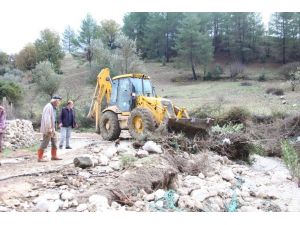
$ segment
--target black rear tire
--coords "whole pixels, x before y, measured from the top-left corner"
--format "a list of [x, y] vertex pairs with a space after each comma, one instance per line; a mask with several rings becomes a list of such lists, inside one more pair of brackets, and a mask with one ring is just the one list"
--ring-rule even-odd
[[100, 120], [100, 133], [104, 140], [106, 140], [110, 141], [118, 139], [120, 135], [121, 131], [117, 115], [116, 113], [109, 111], [107, 111], [103, 113]]
[[[135, 139], [139, 140], [143, 140], [145, 139], [154, 132], [155, 128], [155, 121], [151, 112], [151, 111], [145, 108], [135, 108], [131, 113], [128, 120], [128, 127], [130, 135]], [[135, 122], [138, 117], [141, 124], [141, 128], [137, 128], [136, 123], [137, 122]]]

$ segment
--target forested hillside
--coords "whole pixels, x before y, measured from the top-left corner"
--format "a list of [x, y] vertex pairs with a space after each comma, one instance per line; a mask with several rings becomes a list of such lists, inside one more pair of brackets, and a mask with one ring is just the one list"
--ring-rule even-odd
[[[162, 74], [155, 74], [156, 78], [161, 76], [160, 80], [172, 81], [209, 80], [225, 80], [247, 79], [263, 81], [270, 80], [287, 80], [294, 90], [297, 85], [299, 78], [300, 27], [300, 13], [292, 12], [281, 12], [272, 14], [268, 28], [264, 26], [260, 13], [248, 12], [179, 13], [171, 12], [132, 12], [124, 15], [122, 26], [113, 20], [106, 20], [98, 21], [89, 14], [82, 19], [80, 27], [75, 28], [68, 26], [61, 35], [54, 31], [46, 28], [40, 32], [40, 36], [27, 45], [18, 53], [14, 55], [9, 55], [4, 52], [0, 52], [1, 97], [6, 97], [13, 105], [25, 107], [20, 116], [29, 117], [36, 113], [31, 111], [48, 101], [49, 97], [57, 92], [70, 98], [77, 98], [80, 94], [85, 98], [91, 98], [83, 94], [73, 93], [72, 84], [79, 90], [90, 90], [94, 88], [96, 76], [102, 68], [106, 67], [110, 68], [112, 76], [124, 73], [156, 71], [158, 66], [169, 66], [167, 70], [173, 71], [171, 78]], [[82, 108], [82, 116], [84, 116], [88, 107], [87, 102]], [[150, 62], [157, 63], [153, 69], [145, 65]], [[26, 102], [34, 96], [35, 101]], [[67, 59], [63, 60], [67, 53]]]
[[194, 50], [202, 46], [212, 45], [212, 49], [205, 46], [206, 51], [212, 51], [215, 57], [224, 54], [231, 59], [240, 61], [243, 63], [249, 63], [255, 61], [267, 62], [265, 60], [281, 63], [285, 63], [299, 59], [299, 53], [300, 44], [299, 40], [300, 36], [300, 14], [289, 12], [273, 13], [269, 25], [269, 29], [263, 26], [263, 22], [260, 13], [247, 13], [243, 12], [239, 13], [222, 12], [206, 13], [172, 13], [168, 12], [162, 13], [139, 13], [129, 13], [124, 18], [123, 32], [129, 37], [137, 40], [137, 48], [142, 51], [145, 58], [164, 58], [167, 62], [173, 57], [180, 55], [180, 48], [184, 41], [181, 37], [189, 33], [194, 34], [188, 39], [192, 42], [196, 42], [200, 37], [205, 36], [209, 38], [200, 40], [201, 45], [192, 46]]

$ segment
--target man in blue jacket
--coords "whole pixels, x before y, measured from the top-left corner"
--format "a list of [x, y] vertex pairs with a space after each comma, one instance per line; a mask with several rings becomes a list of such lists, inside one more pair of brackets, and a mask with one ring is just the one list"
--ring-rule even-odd
[[66, 141], [66, 149], [72, 149], [69, 142], [70, 140], [72, 128], [76, 128], [78, 127], [75, 119], [75, 113], [73, 109], [74, 105], [75, 104], [71, 101], [68, 101], [67, 106], [62, 108], [59, 118], [59, 126], [61, 130], [59, 148], [63, 148], [64, 141]]

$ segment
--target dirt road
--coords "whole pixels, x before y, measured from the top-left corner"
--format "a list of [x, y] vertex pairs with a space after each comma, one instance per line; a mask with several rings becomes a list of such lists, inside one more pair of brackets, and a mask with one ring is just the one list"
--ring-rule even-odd
[[50, 162], [44, 163], [38, 163], [37, 160], [36, 152], [31, 152], [22, 150], [18, 150], [10, 153], [7, 157], [3, 156], [4, 155], [0, 156], [1, 167], [0, 174], [0, 181], [6, 179], [10, 177], [15, 177], [30, 174], [42, 172], [46, 172], [50, 170], [54, 170], [65, 165], [72, 163], [73, 158], [77, 155], [86, 153], [85, 147], [90, 144], [101, 142], [105, 146], [106, 142], [102, 140], [100, 136], [96, 134], [88, 133], [82, 133], [78, 134], [74, 133], [71, 142], [73, 149], [58, 149], [58, 155], [64, 160], [56, 161], [50, 161], [51, 154], [50, 147], [46, 148], [45, 154], [46, 158]]
[[[114, 143], [102, 140], [98, 134], [90, 133], [73, 133], [71, 140], [72, 149], [58, 149], [58, 156], [64, 160], [54, 161], [49, 160], [51, 156], [50, 145], [46, 150], [45, 155], [48, 162], [38, 163], [37, 160], [36, 151], [32, 151], [18, 150], [10, 153], [8, 156], [0, 155], [0, 164], [1, 162], [0, 171], [0, 200], [5, 201], [9, 199], [23, 197], [31, 190], [38, 178], [48, 173], [54, 173], [61, 170], [69, 165], [73, 164], [73, 160], [75, 157], [84, 155], [89, 153], [88, 146], [100, 144], [104, 149], [114, 145]], [[127, 137], [125, 132], [122, 137]]]

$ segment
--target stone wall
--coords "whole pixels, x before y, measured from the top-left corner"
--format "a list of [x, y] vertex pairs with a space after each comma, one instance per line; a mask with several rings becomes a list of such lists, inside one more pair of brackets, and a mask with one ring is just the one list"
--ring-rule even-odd
[[23, 120], [18, 119], [14, 120], [7, 120], [6, 133], [5, 131], [4, 141], [3, 139], [4, 148], [15, 149], [30, 147], [39, 141], [35, 138], [35, 133], [33, 129], [32, 122], [28, 120]]

